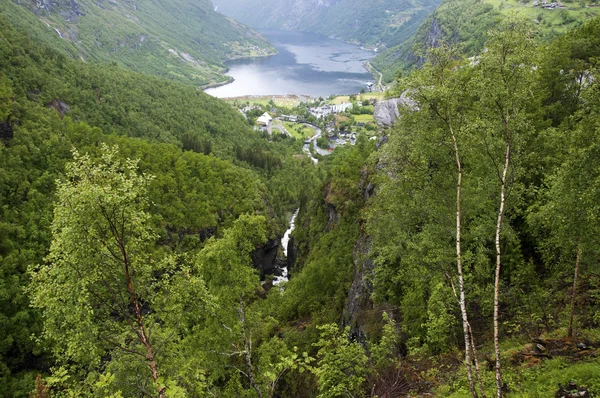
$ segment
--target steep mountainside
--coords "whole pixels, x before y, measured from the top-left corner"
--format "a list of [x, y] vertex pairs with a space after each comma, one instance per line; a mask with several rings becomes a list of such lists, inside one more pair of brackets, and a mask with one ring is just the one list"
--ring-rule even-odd
[[424, 18], [437, 6], [439, 0], [381, 0], [373, 1], [343, 0], [237, 0], [213, 0], [219, 11], [253, 27], [260, 28], [277, 29], [317, 33], [376, 48], [390, 47], [403, 42], [411, 36]]
[[[269, 141], [254, 131], [235, 109], [191, 86], [126, 70], [114, 64], [100, 65], [70, 59], [61, 53], [39, 44], [44, 38], [14, 28], [10, 20], [0, 14], [0, 397], [27, 397], [33, 388], [35, 376], [51, 366], [45, 353], [35, 351], [32, 335], [40, 330], [38, 312], [32, 309], [24, 287], [29, 281], [27, 267], [44, 262], [51, 239], [50, 225], [55, 199], [56, 181], [63, 178], [65, 166], [73, 157], [72, 148], [98, 158], [102, 144], [119, 147], [119, 159], [139, 159], [139, 171], [154, 175], [147, 187], [152, 221], [161, 250], [190, 253], [200, 249], [210, 237], [218, 237], [243, 214], [259, 214], [267, 216], [267, 232], [277, 234], [274, 218], [288, 207], [297, 208], [295, 193], [306, 186], [296, 188], [286, 181], [285, 176], [300, 177], [304, 165], [313, 166], [309, 159], [295, 159], [287, 154], [293, 150], [291, 140]], [[274, 174], [278, 181], [268, 180]], [[277, 210], [270, 205], [278, 202]], [[253, 258], [259, 263], [259, 253]]]
[[562, 5], [551, 8], [544, 8], [541, 1], [531, 3], [514, 0], [503, 1], [489, 0], [444, 0], [439, 6], [422, 24], [411, 39], [386, 50], [371, 61], [372, 65], [384, 74], [384, 81], [392, 81], [399, 70], [406, 72], [423, 61], [415, 53], [415, 49], [424, 49], [438, 46], [442, 41], [458, 44], [465, 55], [472, 56], [478, 54], [481, 50], [485, 41], [487, 32], [506, 16], [510, 14], [522, 15], [535, 22], [541, 35], [549, 39], [565, 32], [569, 29], [579, 26], [585, 21], [598, 15], [599, 10], [594, 3], [584, 0], [579, 2], [551, 3]]
[[20, 1], [0, 0], [0, 14], [5, 14], [16, 26], [34, 33], [36, 37], [44, 37], [45, 44], [67, 51], [75, 57], [88, 61], [116, 62], [133, 70], [152, 74], [196, 85], [203, 85], [227, 80], [223, 73], [223, 61], [235, 58], [273, 54], [274, 50], [260, 34], [245, 26], [216, 12], [209, 0], [177, 0], [164, 3], [152, 0], [117, 0], [113, 1], [71, 0], [26, 0]]

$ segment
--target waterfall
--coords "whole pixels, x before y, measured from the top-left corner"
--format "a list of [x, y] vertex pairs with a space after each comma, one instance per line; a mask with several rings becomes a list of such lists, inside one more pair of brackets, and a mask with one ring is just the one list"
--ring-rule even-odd
[[[299, 210], [298, 208], [293, 214], [290, 220], [290, 226], [286, 231], [281, 241], [282, 248], [285, 255], [287, 258], [288, 251], [287, 249], [290, 238], [290, 236], [293, 231], [295, 227], [295, 220], [298, 214]], [[277, 277], [273, 280], [274, 285], [277, 285], [284, 281], [288, 281], [288, 270], [287, 266], [282, 268], [282, 275]]]

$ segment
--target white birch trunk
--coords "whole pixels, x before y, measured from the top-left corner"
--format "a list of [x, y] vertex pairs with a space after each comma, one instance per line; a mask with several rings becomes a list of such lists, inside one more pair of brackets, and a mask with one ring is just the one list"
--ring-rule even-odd
[[570, 314], [568, 333], [568, 337], [571, 338], [573, 337], [573, 325], [575, 305], [575, 300], [577, 287], [579, 270], [582, 251], [582, 246], [580, 241], [577, 249], [577, 253], [575, 267], [574, 279], [572, 293], [571, 297]]
[[470, 355], [472, 346], [470, 337], [464, 288], [464, 282], [462, 265], [461, 246], [461, 199], [462, 177], [462, 168], [457, 140], [453, 130], [450, 128], [453, 141], [456, 161], [457, 171], [456, 204], [456, 250], [457, 268], [459, 284], [459, 302], [462, 318], [465, 346], [465, 360], [470, 391], [473, 398], [478, 398], [474, 383], [472, 374], [471, 355]]
[[497, 398], [502, 398], [502, 389], [501, 366], [499, 340], [499, 326], [498, 322], [499, 314], [499, 291], [501, 267], [501, 251], [500, 238], [502, 227], [503, 218], [505, 206], [506, 194], [507, 176], [510, 163], [511, 146], [509, 130], [506, 126], [506, 146], [504, 167], [501, 182], [501, 186], [500, 203], [497, 220], [495, 241], [496, 249], [496, 266], [494, 290], [494, 313], [493, 317], [494, 329], [494, 344], [496, 359], [496, 372]]

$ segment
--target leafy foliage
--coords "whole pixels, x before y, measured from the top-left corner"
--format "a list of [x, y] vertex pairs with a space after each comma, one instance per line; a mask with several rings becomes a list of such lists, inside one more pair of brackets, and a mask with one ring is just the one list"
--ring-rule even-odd
[[[268, 172], [235, 157], [234, 148], [263, 143], [262, 153], [280, 166], [270, 172], [285, 175], [285, 170], [293, 167], [297, 177], [313, 166], [280, 161], [294, 150], [287, 142], [271, 143], [252, 131], [238, 113], [227, 105], [190, 87], [122, 70], [118, 66], [104, 67], [73, 62], [60, 53], [35, 45], [31, 39], [15, 30], [9, 21], [1, 17], [0, 50], [1, 54], [0, 97], [1, 127], [12, 133], [0, 141], [0, 280], [0, 322], [2, 326], [0, 349], [1, 382], [15, 396], [26, 396], [31, 390], [37, 373], [48, 372], [53, 363], [47, 350], [36, 348], [30, 336], [41, 332], [42, 322], [39, 311], [30, 309], [28, 296], [22, 289], [28, 284], [27, 267], [42, 263], [50, 246], [52, 213], [57, 179], [61, 179], [74, 146], [94, 159], [100, 158], [101, 143], [119, 146], [119, 160], [138, 158], [141, 171], [156, 176], [148, 184], [148, 227], [157, 238], [150, 251], [173, 253], [177, 259], [181, 253], [200, 250], [211, 236], [221, 237], [241, 214], [271, 214], [269, 192], [288, 191], [277, 210], [277, 216], [284, 220], [287, 211], [297, 208], [300, 186], [289, 184], [288, 179], [282, 178], [267, 185]], [[190, 136], [209, 143], [211, 154], [182, 151], [179, 140], [184, 143]], [[270, 218], [267, 227], [269, 237], [280, 229], [276, 218]], [[55, 385], [63, 382], [58, 374]]]
[[424, 63], [424, 56], [427, 48], [438, 47], [443, 43], [457, 45], [466, 57], [477, 56], [484, 48], [488, 32], [498, 26], [501, 21], [516, 15], [536, 22], [541, 36], [548, 41], [571, 29], [579, 26], [598, 15], [596, 10], [589, 8], [586, 0], [582, 4], [568, 3], [560, 12], [565, 17], [559, 17], [557, 10], [541, 8], [541, 4], [535, 7], [517, 0], [498, 1], [490, 0], [444, 0], [422, 23], [410, 38], [389, 48], [370, 62], [379, 71], [383, 73], [384, 81], [391, 82], [395, 79], [399, 71], [406, 73]]
[[328, 324], [319, 327], [320, 333], [320, 339], [315, 345], [320, 348], [319, 353], [320, 358], [317, 366], [314, 371], [319, 379], [319, 398], [334, 398], [346, 396], [358, 397], [363, 395], [364, 389], [362, 385], [365, 381], [367, 358], [363, 348], [358, 343], [349, 341], [347, 336], [349, 329], [341, 332], [335, 324]]

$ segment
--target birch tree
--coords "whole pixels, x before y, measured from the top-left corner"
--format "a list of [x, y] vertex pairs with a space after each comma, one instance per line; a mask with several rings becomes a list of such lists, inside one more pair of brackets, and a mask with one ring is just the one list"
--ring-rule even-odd
[[493, 320], [497, 397], [502, 398], [502, 383], [499, 338], [499, 300], [502, 260], [502, 232], [505, 219], [509, 191], [514, 180], [515, 160], [518, 156], [521, 137], [532, 130], [527, 118], [527, 110], [534, 96], [531, 90], [532, 84], [537, 68], [535, 60], [534, 33], [525, 22], [512, 18], [503, 23], [497, 31], [490, 32], [487, 47], [479, 61], [478, 69], [480, 73], [477, 87], [480, 96], [479, 107], [480, 122], [486, 149], [491, 161], [494, 165], [499, 186], [499, 193], [495, 232], [495, 245], [496, 263], [494, 277], [494, 301]]
[[[469, 89], [469, 71], [460, 69], [460, 64], [455, 60], [458, 55], [454, 49], [444, 46], [430, 50], [428, 54], [428, 61], [424, 66], [422, 70], [414, 75], [409, 85], [409, 94], [416, 102], [420, 112], [433, 123], [429, 128], [442, 130], [442, 142], [446, 141], [452, 149], [455, 167], [455, 246], [458, 287], [457, 297], [461, 314], [465, 347], [465, 363], [470, 391], [473, 398], [478, 396], [473, 379], [472, 362], [477, 361], [473, 337], [470, 331], [465, 293], [461, 239], [462, 227], [462, 190], [464, 173], [462, 155], [462, 147], [465, 143], [469, 125], [469, 118], [473, 102]], [[485, 395], [482, 387], [480, 394]], [[426, 136], [433, 137], [431, 132]], [[481, 380], [478, 372], [479, 382]]]
[[107, 369], [113, 375], [107, 374], [104, 380], [113, 380], [120, 365], [122, 370], [121, 380], [132, 380], [138, 393], [162, 398], [166, 396], [165, 374], [161, 373], [159, 349], [168, 339], [166, 314], [176, 312], [175, 299], [185, 296], [180, 293], [169, 295], [171, 288], [198, 289], [191, 294], [200, 302], [205, 291], [202, 281], [187, 275], [184, 283], [176, 282], [182, 268], [169, 259], [153, 255], [157, 236], [152, 230], [147, 206], [146, 189], [152, 177], [138, 174], [137, 160], [119, 161], [117, 149], [103, 146], [101, 159], [98, 163], [74, 150], [74, 161], [68, 165], [65, 179], [57, 182], [57, 199], [52, 226], [53, 237], [46, 263], [31, 270], [32, 282], [30, 288], [32, 306], [41, 310], [44, 324], [41, 340], [51, 347], [59, 365], [63, 365], [59, 373], [72, 384], [77, 382], [72, 371], [74, 363], [84, 376], [80, 383], [89, 385], [89, 376]]

